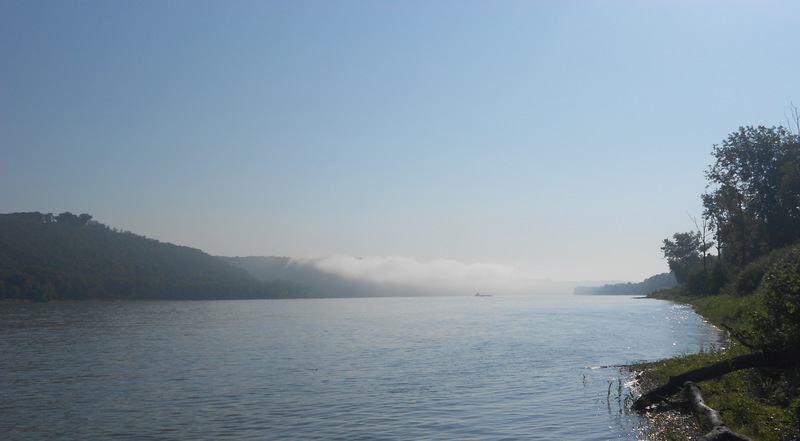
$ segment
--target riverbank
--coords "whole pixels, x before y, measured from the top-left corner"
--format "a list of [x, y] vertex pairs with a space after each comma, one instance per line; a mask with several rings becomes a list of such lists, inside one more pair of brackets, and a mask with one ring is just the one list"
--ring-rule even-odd
[[[796, 439], [799, 434], [795, 423], [800, 405], [800, 400], [788, 402], [799, 381], [790, 374], [761, 371], [753, 369], [730, 373], [719, 378], [701, 383], [703, 395], [710, 407], [721, 410], [726, 423], [733, 430], [758, 440], [776, 441]], [[645, 392], [667, 382], [669, 377], [750, 352], [748, 348], [732, 340], [730, 344], [720, 347], [703, 348], [700, 353], [671, 358], [654, 362], [630, 365], [626, 368], [638, 378], [640, 391]], [[653, 427], [648, 439], [659, 440], [695, 439], [706, 433], [708, 428], [700, 425], [697, 420], [682, 404], [685, 400], [681, 391], [661, 408], [643, 414], [651, 421]], [[753, 299], [749, 297], [721, 296], [695, 298], [678, 296], [673, 290], [649, 297], [692, 305], [697, 313], [716, 326], [728, 325], [735, 326], [752, 305]]]

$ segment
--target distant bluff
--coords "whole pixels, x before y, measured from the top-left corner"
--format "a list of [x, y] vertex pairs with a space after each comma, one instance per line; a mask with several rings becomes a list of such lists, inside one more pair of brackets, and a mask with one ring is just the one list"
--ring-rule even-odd
[[305, 297], [308, 291], [291, 283], [260, 281], [245, 271], [197, 249], [157, 241], [130, 232], [113, 229], [96, 221], [88, 214], [77, 215], [67, 212], [58, 215], [31, 212], [25, 213], [0, 214], [0, 299], [23, 299], [37, 301], [99, 299], [243, 299]]

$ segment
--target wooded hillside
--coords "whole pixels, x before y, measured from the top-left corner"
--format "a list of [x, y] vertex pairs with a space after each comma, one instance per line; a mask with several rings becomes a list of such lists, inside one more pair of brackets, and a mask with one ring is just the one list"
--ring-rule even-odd
[[574, 289], [574, 295], [647, 295], [664, 289], [668, 289], [678, 285], [673, 273], [663, 273], [648, 278], [641, 282], [637, 283], [627, 283], [607, 284], [600, 287], [586, 286], [579, 286]]
[[0, 214], [0, 299], [16, 298], [41, 301], [61, 299], [229, 299], [302, 297], [306, 294], [301, 288], [287, 283], [258, 281], [246, 272], [197, 249], [165, 243], [128, 232], [119, 231], [95, 221], [87, 214], [75, 215], [68, 212], [58, 215], [34, 213]]

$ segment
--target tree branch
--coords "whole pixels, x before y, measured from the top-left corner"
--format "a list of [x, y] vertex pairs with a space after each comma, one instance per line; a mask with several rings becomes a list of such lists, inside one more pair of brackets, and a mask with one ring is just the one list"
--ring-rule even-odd
[[748, 348], [754, 351], [760, 350], [753, 345], [751, 345], [743, 335], [726, 324], [724, 323], [719, 324], [730, 333], [739, 343]]
[[724, 440], [747, 441], [752, 441], [750, 438], [732, 431], [728, 428], [721, 415], [720, 412], [708, 406], [704, 401], [699, 388], [695, 383], [688, 381], [684, 385], [684, 393], [689, 400], [693, 410], [697, 414], [706, 418], [712, 427], [712, 430], [697, 440], [700, 441], [711, 441]]
[[654, 389], [638, 398], [632, 405], [632, 410], [641, 411], [653, 405], [661, 402], [680, 390], [687, 381], [699, 382], [715, 378], [734, 371], [758, 367], [775, 366], [781, 364], [784, 360], [783, 353], [770, 353], [759, 352], [739, 356], [707, 366], [689, 371], [670, 378], [667, 383]]

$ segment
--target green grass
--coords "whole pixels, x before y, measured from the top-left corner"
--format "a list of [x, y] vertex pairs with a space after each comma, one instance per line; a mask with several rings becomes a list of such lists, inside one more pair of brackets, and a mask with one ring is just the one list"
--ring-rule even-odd
[[[800, 372], [794, 371], [789, 372], [764, 369], [751, 369], [732, 373], [699, 384], [704, 398], [709, 406], [721, 411], [724, 419], [730, 428], [755, 440], [784, 441], [800, 439], [800, 399], [797, 394], [800, 389]], [[682, 356], [650, 363], [633, 365], [628, 368], [635, 372], [641, 371], [641, 386], [644, 392], [668, 381], [669, 377], [739, 355], [747, 353], [749, 349], [739, 344], [735, 344], [723, 351]], [[717, 325], [724, 323], [735, 328], [745, 329], [745, 316], [755, 307], [754, 296], [721, 295], [712, 297], [688, 298], [681, 296], [679, 292], [659, 293], [658, 298], [687, 302], [693, 305], [698, 313]], [[650, 413], [658, 427], [654, 440], [685, 439], [690, 436], [695, 437], [708, 431], [703, 422], [696, 422], [694, 428], [686, 429], [686, 421], [672, 416], [668, 417], [665, 429], [664, 418]], [[680, 392], [673, 397], [677, 402], [684, 399]]]
[[687, 296], [679, 289], [664, 291], [651, 295], [652, 298], [675, 301], [681, 303], [687, 303], [693, 306], [696, 312], [717, 326], [724, 324], [731, 326], [746, 326], [744, 319], [747, 313], [753, 310], [756, 306], [756, 302], [754, 296], [740, 296], [728, 294], [723, 294], [714, 296], [700, 297], [693, 297]]
[[729, 295], [717, 295], [719, 296], [697, 298], [691, 301], [697, 313], [701, 315], [716, 325], [726, 324], [730, 326], [745, 326], [743, 319], [748, 312], [752, 311], [755, 306], [752, 296], [744, 297]]

